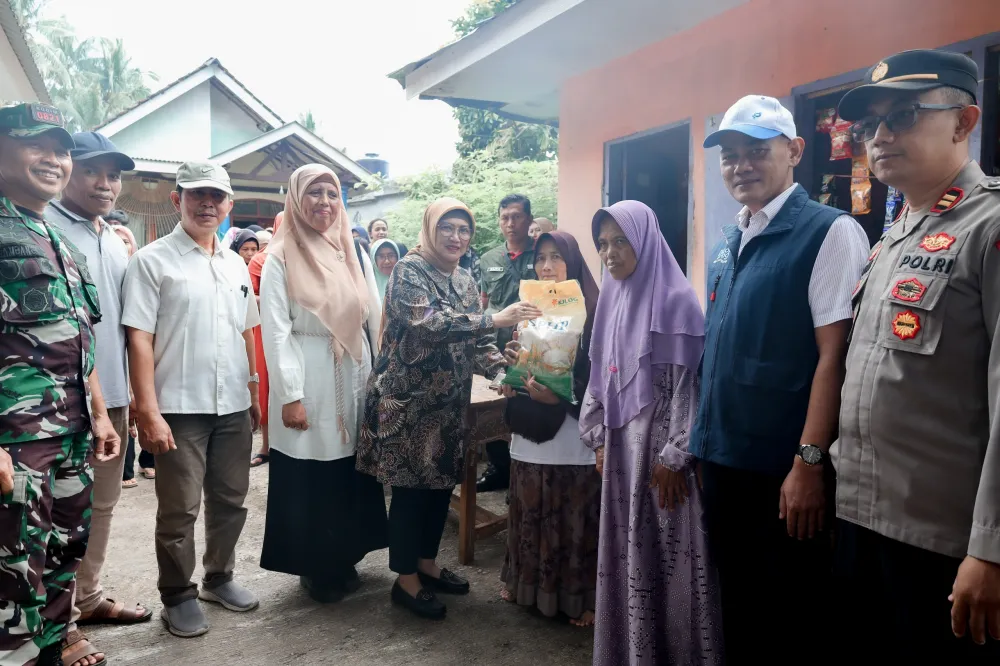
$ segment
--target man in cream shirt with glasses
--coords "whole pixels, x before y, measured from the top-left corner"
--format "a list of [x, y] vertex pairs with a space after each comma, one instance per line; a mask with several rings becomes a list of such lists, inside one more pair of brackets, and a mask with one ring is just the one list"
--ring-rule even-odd
[[[226, 170], [212, 163], [190, 162], [180, 166], [171, 198], [182, 219], [172, 233], [142, 248], [131, 260], [125, 277], [123, 323], [127, 331], [130, 370], [142, 447], [156, 455], [158, 508], [155, 539], [163, 620], [172, 634], [187, 638], [207, 633], [209, 626], [197, 598], [214, 602], [236, 612], [255, 610], [259, 602], [254, 594], [234, 581], [235, 549], [247, 516], [244, 502], [248, 489], [252, 431], [259, 427], [260, 415], [252, 329], [261, 322], [246, 265], [239, 255], [221, 246], [216, 231], [233, 207], [233, 193]], [[206, 549], [203, 561], [205, 571], [200, 593], [192, 578], [195, 566], [194, 527], [204, 492]]]

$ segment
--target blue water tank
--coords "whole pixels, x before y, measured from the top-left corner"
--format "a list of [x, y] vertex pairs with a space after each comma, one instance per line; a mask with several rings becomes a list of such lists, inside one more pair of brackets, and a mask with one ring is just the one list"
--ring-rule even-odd
[[382, 178], [389, 178], [389, 164], [387, 160], [381, 159], [377, 153], [367, 153], [364, 158], [357, 160], [357, 163], [373, 174], [381, 174]]

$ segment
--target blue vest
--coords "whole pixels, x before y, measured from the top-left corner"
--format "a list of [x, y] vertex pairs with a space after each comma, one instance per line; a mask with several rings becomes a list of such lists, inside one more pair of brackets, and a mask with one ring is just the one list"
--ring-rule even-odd
[[819, 357], [807, 290], [816, 258], [834, 220], [844, 212], [811, 201], [803, 188], [798, 186], [772, 221], [738, 253], [743, 233], [736, 224], [724, 228], [725, 241], [719, 244], [707, 269], [708, 291], [705, 349], [701, 367], [701, 391], [697, 420], [690, 439], [690, 452], [701, 459], [734, 468], [784, 476], [791, 469], [804, 426], [813, 378]]

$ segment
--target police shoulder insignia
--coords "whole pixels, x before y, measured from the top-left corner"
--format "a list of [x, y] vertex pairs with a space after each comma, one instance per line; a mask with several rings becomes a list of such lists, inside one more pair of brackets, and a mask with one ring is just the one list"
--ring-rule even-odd
[[964, 189], [956, 187], [952, 187], [945, 191], [942, 195], [938, 202], [929, 211], [935, 214], [941, 214], [955, 207], [964, 197]]
[[956, 238], [943, 232], [926, 236], [919, 245], [919, 247], [930, 252], [936, 252], [950, 248], [956, 240]]
[[890, 294], [897, 299], [902, 301], [915, 303], [920, 301], [926, 292], [926, 287], [915, 277], [897, 281]]
[[895, 336], [902, 340], [907, 340], [915, 338], [921, 329], [920, 318], [917, 314], [910, 310], [904, 310], [896, 315], [892, 321], [892, 331]]

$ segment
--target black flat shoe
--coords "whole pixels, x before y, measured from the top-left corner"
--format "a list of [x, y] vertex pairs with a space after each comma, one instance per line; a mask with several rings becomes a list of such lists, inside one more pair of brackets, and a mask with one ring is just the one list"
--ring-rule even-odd
[[479, 493], [503, 490], [507, 490], [509, 486], [509, 476], [502, 475], [498, 472], [484, 474], [477, 482], [476, 489]]
[[433, 593], [423, 588], [416, 597], [412, 597], [402, 588], [397, 580], [391, 589], [391, 599], [393, 603], [404, 607], [420, 617], [435, 620], [442, 620], [446, 617], [447, 608]]
[[307, 592], [311, 599], [319, 603], [335, 603], [341, 601], [344, 597], [344, 591], [338, 587], [320, 583], [315, 580], [301, 575], [300, 580], [300, 584]]
[[424, 586], [435, 591], [447, 594], [460, 595], [468, 594], [470, 591], [470, 586], [469, 581], [445, 568], [442, 568], [440, 578], [436, 578], [421, 572], [418, 573], [419, 579]]

